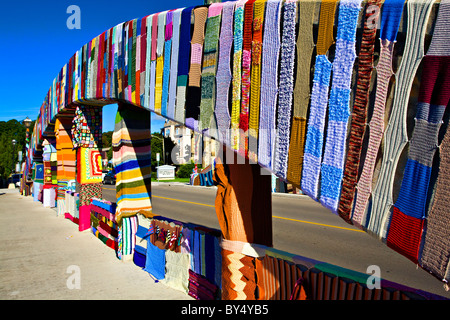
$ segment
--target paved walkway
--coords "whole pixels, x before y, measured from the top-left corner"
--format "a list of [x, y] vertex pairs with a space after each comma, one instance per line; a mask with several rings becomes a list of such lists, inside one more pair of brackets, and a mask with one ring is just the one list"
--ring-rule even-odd
[[[21, 196], [18, 190], [0, 189], [0, 260], [0, 300], [66, 300], [70, 299], [81, 300], [122, 300], [126, 299], [169, 300], [194, 300], [189, 296], [160, 283], [155, 283], [148, 274], [132, 262], [124, 262], [116, 258], [114, 251], [106, 246], [89, 231], [79, 232], [77, 225], [62, 217], [57, 217], [55, 210], [43, 207], [42, 203], [33, 201], [32, 197]], [[80, 275], [78, 283], [76, 274]]]

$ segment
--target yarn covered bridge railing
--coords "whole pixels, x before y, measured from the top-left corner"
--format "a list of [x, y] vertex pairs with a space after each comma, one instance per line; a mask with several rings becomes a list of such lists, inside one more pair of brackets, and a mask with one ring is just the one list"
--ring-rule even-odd
[[[33, 134], [28, 163], [43, 161], [42, 145], [45, 140], [62, 138], [61, 132], [68, 132], [73, 119], [80, 112], [86, 114], [107, 104], [118, 103], [119, 108], [113, 140], [115, 165], [118, 170], [118, 223], [121, 217], [139, 213], [151, 215], [149, 154], [150, 128], [148, 110], [216, 139], [251, 164], [257, 164], [294, 185], [348, 222], [358, 226], [445, 282], [450, 279], [449, 189], [447, 185], [450, 164], [447, 151], [450, 141], [447, 106], [450, 98], [450, 51], [449, 36], [450, 2], [446, 0], [385, 0], [298, 1], [292, 0], [240, 0], [166, 11], [121, 23], [91, 40], [73, 55], [54, 80], [43, 102]], [[95, 165], [95, 157], [90, 149], [78, 161]], [[87, 141], [81, 148], [98, 148]], [[88, 140], [98, 141], [93, 130]], [[58, 175], [58, 183], [71, 177]], [[83, 131], [74, 123], [75, 133]], [[225, 179], [215, 175], [219, 182]]]

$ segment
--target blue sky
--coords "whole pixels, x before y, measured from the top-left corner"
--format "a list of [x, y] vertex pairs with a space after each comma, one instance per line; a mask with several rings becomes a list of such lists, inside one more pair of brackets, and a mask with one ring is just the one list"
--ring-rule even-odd
[[[3, 1], [0, 16], [0, 41], [2, 45], [0, 52], [0, 121], [7, 121], [13, 119], [20, 121], [28, 117], [33, 120], [37, 118], [41, 104], [54, 79], [62, 67], [77, 50], [90, 40], [108, 29], [122, 22], [167, 10], [180, 8], [203, 4], [203, 0], [166, 0], [162, 1], [146, 0], [89, 0], [51, 1], [47, 0], [33, 1]], [[69, 5], [77, 5], [81, 12], [81, 29], [69, 29], [66, 23], [71, 14], [66, 12]], [[104, 131], [113, 130], [116, 106], [104, 106]], [[152, 116], [152, 132], [157, 131], [164, 121], [161, 117]]]

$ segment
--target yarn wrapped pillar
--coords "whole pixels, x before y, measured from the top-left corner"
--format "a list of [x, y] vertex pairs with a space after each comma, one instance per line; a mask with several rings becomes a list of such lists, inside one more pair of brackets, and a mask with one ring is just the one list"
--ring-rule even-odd
[[[261, 175], [259, 165], [237, 160], [238, 155], [225, 148], [216, 160], [216, 165], [213, 179], [218, 188], [215, 202], [216, 212], [222, 233], [222, 237], [226, 240], [239, 241], [264, 245], [272, 247], [271, 188], [271, 175]], [[256, 269], [256, 259], [243, 254], [226, 250], [222, 250], [222, 300], [253, 300], [257, 298]]]

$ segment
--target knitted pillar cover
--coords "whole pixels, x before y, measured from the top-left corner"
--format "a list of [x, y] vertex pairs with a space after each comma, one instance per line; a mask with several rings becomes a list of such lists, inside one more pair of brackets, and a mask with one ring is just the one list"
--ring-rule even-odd
[[242, 71], [241, 104], [239, 120], [239, 128], [240, 132], [239, 143], [239, 154], [246, 158], [248, 154], [248, 131], [249, 111], [250, 101], [251, 79], [251, 58], [253, 31], [252, 33], [253, 23], [254, 4], [256, 0], [249, 0], [245, 3], [244, 10], [244, 24], [243, 33], [242, 56]]
[[228, 146], [230, 146], [230, 130], [231, 118], [228, 105], [229, 103], [229, 90], [232, 77], [230, 63], [230, 57], [233, 41], [233, 21], [235, 2], [225, 2], [223, 5], [221, 30], [219, 42], [219, 53], [216, 80], [216, 89], [217, 95], [215, 111], [219, 141]]
[[161, 110], [161, 115], [167, 116], [167, 112], [169, 89], [169, 85], [171, 65], [172, 42], [173, 32], [173, 13], [174, 9], [167, 12], [166, 19], [164, 50], [163, 74], [162, 85]]
[[250, 101], [248, 135], [248, 155], [250, 160], [256, 163], [257, 161], [258, 134], [259, 124], [260, 101], [261, 79], [262, 46], [263, 44], [263, 26], [266, 0], [257, 0], [254, 4], [253, 27], [252, 50], [251, 82], [251, 90]]
[[266, 14], [264, 28], [263, 50], [262, 59], [260, 109], [259, 133], [258, 146], [258, 161], [262, 166], [273, 169], [272, 157], [274, 152], [275, 134], [276, 107], [278, 91], [278, 63], [280, 43], [280, 25], [281, 9], [280, 0], [268, 0], [266, 7]]
[[285, 179], [287, 170], [287, 159], [289, 147], [290, 128], [293, 88], [293, 74], [295, 54], [295, 29], [297, 6], [296, 1], [287, 1], [284, 6], [283, 27], [281, 46], [280, 79], [279, 88], [278, 105], [277, 131], [275, 149], [275, 158], [274, 171], [281, 178]]
[[377, 73], [376, 95], [369, 127], [369, 139], [362, 172], [358, 181], [356, 198], [353, 209], [352, 222], [358, 226], [365, 225], [365, 212], [372, 190], [372, 179], [378, 152], [384, 131], [385, 107], [390, 80], [393, 74], [392, 67], [393, 50], [396, 39], [404, 4], [403, 0], [386, 0], [383, 5], [380, 30], [380, 57], [376, 67]]
[[365, 15], [364, 26], [360, 50], [358, 58], [359, 62], [358, 69], [358, 78], [357, 82], [349, 136], [349, 145], [342, 184], [342, 188], [338, 211], [339, 215], [346, 221], [351, 223], [351, 211], [357, 182], [360, 159], [367, 118], [367, 110], [370, 86], [373, 67], [373, 58], [379, 14], [382, 2], [381, 0], [371, 0], [367, 2]]
[[188, 81], [189, 65], [190, 57], [191, 25], [191, 19], [192, 11], [195, 7], [190, 7], [183, 10], [181, 14], [180, 35], [179, 50], [178, 65], [177, 88], [176, 99], [175, 116], [175, 120], [184, 124], [185, 120], [185, 110], [186, 92]]
[[155, 112], [161, 114], [162, 98], [163, 82], [164, 60], [165, 31], [166, 17], [168, 12], [166, 11], [158, 14], [157, 29], [156, 57], [156, 66], [155, 89]]
[[180, 33], [181, 15], [184, 8], [182, 9], [178, 9], [173, 12], [173, 25], [172, 44], [172, 48], [170, 66], [170, 70], [169, 91], [168, 95], [167, 116], [172, 119], [175, 119], [176, 100], [177, 88], [178, 64], [180, 48]]
[[391, 211], [393, 203], [393, 186], [397, 164], [403, 149], [407, 142], [406, 114], [411, 87], [415, 76], [416, 71], [422, 59], [423, 55], [426, 28], [429, 15], [431, 11], [434, 0], [419, 1], [418, 0], [407, 1], [407, 33], [405, 43], [405, 49], [399, 69], [395, 86], [395, 94], [390, 119], [384, 137], [384, 149], [383, 160], [380, 171], [380, 175], [378, 179], [372, 195], [372, 208], [369, 221], [367, 227], [368, 231], [382, 239], [386, 238], [387, 229], [391, 215]]
[[203, 131], [204, 130], [216, 127], [214, 113], [216, 93], [216, 74], [218, 54], [219, 35], [223, 3], [214, 3], [209, 6], [208, 13], [208, 17], [206, 23], [204, 50], [201, 89], [200, 119], [199, 124], [199, 130]]
[[[438, 136], [446, 106], [448, 105], [450, 98], [450, 47], [447, 43], [449, 33], [444, 25], [448, 22], [450, 15], [450, 1], [440, 3], [437, 22], [428, 54], [423, 59], [423, 69], [416, 113], [416, 121], [409, 148], [409, 153], [404, 173], [401, 189], [394, 207], [394, 211], [391, 224], [388, 231], [387, 242], [388, 246], [405, 254], [408, 258], [417, 263], [418, 258], [420, 241], [422, 234], [422, 228], [416, 230], [409, 228], [409, 224], [395, 224], [397, 215], [406, 215], [417, 225], [422, 225], [426, 215], [427, 202], [431, 172], [433, 160], [438, 144]], [[441, 235], [448, 235], [448, 231], [443, 233], [436, 229], [427, 230], [430, 238], [439, 239]], [[429, 242], [426, 251], [427, 258], [431, 261], [433, 254]], [[448, 255], [444, 260], [439, 262], [440, 265], [447, 265]], [[443, 251], [448, 253], [448, 248]], [[436, 257], [443, 256], [439, 253]], [[439, 275], [443, 276], [442, 270]]]
[[203, 46], [205, 34], [205, 23], [207, 19], [208, 11], [208, 7], [204, 6], [201, 6], [194, 9], [194, 28], [191, 43], [191, 54], [187, 94], [186, 103], [185, 123], [187, 127], [196, 130], [200, 112], [201, 90], [201, 73], [203, 50]]
[[340, 195], [344, 166], [346, 146], [347, 126], [350, 113], [349, 109], [351, 81], [354, 61], [356, 57], [355, 48], [356, 34], [356, 27], [359, 13], [361, 8], [360, 4], [362, 0], [341, 0], [339, 7], [339, 16], [336, 45], [336, 51], [333, 66], [333, 76], [329, 102], [328, 115], [328, 124], [324, 155], [321, 170], [321, 189], [320, 202], [334, 213], [337, 213], [337, 208]]
[[329, 48], [333, 43], [333, 33], [334, 19], [337, 1], [332, 0], [330, 1], [322, 1], [321, 6], [317, 46], [317, 54], [316, 58], [312, 91], [311, 96], [310, 113], [308, 121], [303, 163], [302, 174], [301, 187], [304, 192], [316, 201], [318, 197], [318, 188], [320, 169], [322, 157], [323, 139], [329, 87], [332, 66], [326, 55]]
[[301, 1], [298, 3], [299, 9], [299, 31], [297, 37], [297, 60], [296, 79], [294, 88], [293, 107], [293, 115], [289, 151], [288, 157], [287, 180], [291, 182], [296, 186], [300, 186], [304, 149], [306, 130], [306, 122], [309, 104], [311, 69], [311, 59], [314, 49], [313, 26], [316, 1]]
[[231, 146], [233, 150], [239, 150], [239, 132], [240, 110], [241, 106], [242, 62], [243, 35], [244, 17], [244, 6], [247, 0], [240, 0], [236, 2], [234, 20], [234, 31], [233, 35], [234, 39], [233, 64], [232, 93], [232, 101], [231, 124]]

